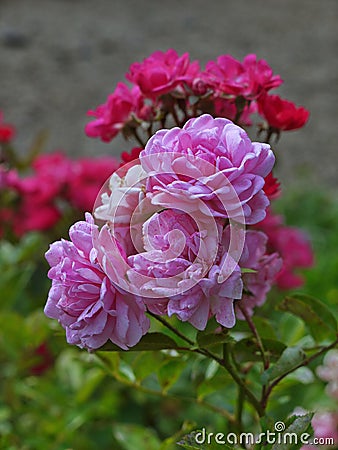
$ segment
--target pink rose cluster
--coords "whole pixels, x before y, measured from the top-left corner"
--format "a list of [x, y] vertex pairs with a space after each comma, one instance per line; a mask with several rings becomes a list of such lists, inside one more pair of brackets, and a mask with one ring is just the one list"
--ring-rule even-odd
[[3, 205], [0, 209], [1, 222], [0, 233], [3, 237], [8, 230], [16, 236], [19, 237], [30, 231], [42, 231], [47, 230], [54, 226], [66, 212], [67, 209], [83, 212], [92, 209], [97, 195], [103, 183], [107, 178], [119, 165], [118, 161], [110, 157], [103, 157], [94, 159], [84, 158], [76, 160], [69, 160], [61, 151], [48, 154], [40, 155], [35, 158], [31, 165], [31, 175], [23, 176], [14, 168], [9, 169], [5, 164], [0, 164], [0, 194], [4, 197]]
[[[176, 316], [179, 320], [190, 323], [199, 330], [203, 330], [211, 316], [223, 327], [232, 328], [238, 318], [243, 318], [243, 313], [252, 314], [254, 307], [263, 303], [282, 265], [280, 256], [268, 248], [268, 236], [255, 226], [265, 218], [270, 199], [264, 190], [265, 179], [270, 179], [270, 185], [275, 185], [271, 172], [275, 159], [269, 145], [251, 141], [244, 130], [229, 120], [205, 115], [188, 120], [182, 128], [163, 129], [154, 134], [136, 159], [125, 157], [131, 161], [113, 173], [97, 198], [93, 212], [95, 223], [90, 215], [86, 215], [86, 222], [78, 222], [70, 229], [70, 241], [56, 241], [45, 255], [51, 267], [49, 274], [52, 284], [45, 310], [47, 316], [57, 319], [65, 329], [68, 342], [94, 351], [109, 340], [124, 349], [134, 346], [149, 329], [148, 311], [156, 315]], [[175, 70], [183, 76], [187, 72], [183, 63]]]
[[252, 115], [257, 112], [266, 121], [263, 125], [259, 123], [259, 128], [266, 130], [268, 139], [273, 133], [300, 128], [308, 121], [309, 113], [304, 107], [296, 107], [293, 103], [278, 96], [269, 94], [270, 90], [279, 87], [283, 81], [279, 75], [275, 75], [266, 61], [253, 54], [247, 55], [241, 62], [230, 55], [221, 55], [214, 61], [209, 61], [203, 71], [198, 61], [191, 61], [188, 53], [179, 56], [173, 48], [163, 52], [158, 50], [142, 61], [133, 63], [126, 75], [126, 79], [132, 84], [118, 83], [115, 90], [109, 95], [105, 103], [87, 113], [95, 119], [86, 125], [87, 136], [98, 138], [106, 142], [111, 141], [120, 131], [126, 136], [133, 135], [143, 147], [145, 142], [140, 135], [145, 130], [148, 139], [152, 134], [155, 125], [159, 129], [165, 127], [169, 118], [178, 126], [182, 126], [188, 119], [207, 113], [217, 117], [227, 118], [238, 124], [248, 126], [252, 125]]

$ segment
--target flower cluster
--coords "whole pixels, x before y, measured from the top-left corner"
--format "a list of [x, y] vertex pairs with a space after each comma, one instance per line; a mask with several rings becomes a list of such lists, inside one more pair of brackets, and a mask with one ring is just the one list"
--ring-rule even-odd
[[118, 167], [119, 163], [112, 157], [103, 157], [95, 159], [79, 159], [74, 161], [69, 159], [61, 152], [54, 153], [36, 156], [31, 165], [31, 175], [22, 176], [15, 168], [9, 168], [5, 163], [0, 165], [0, 192], [2, 203], [0, 210], [1, 223], [0, 232], [2, 236], [8, 231], [19, 237], [30, 231], [37, 230], [42, 231], [52, 228], [69, 209], [82, 212], [92, 209], [96, 197], [102, 184], [111, 173]]
[[[86, 251], [83, 247], [84, 238], [76, 240], [71, 229], [71, 242], [61, 241], [53, 244], [47, 258], [51, 266], [49, 275], [53, 283], [45, 311], [50, 317], [57, 318], [66, 329], [68, 341], [93, 350], [109, 339], [123, 348], [136, 344], [125, 331], [123, 340], [116, 336], [117, 324], [111, 325], [112, 317], [116, 318], [116, 307], [105, 299], [106, 292], [123, 305], [127, 301], [123, 324], [136, 324], [138, 340], [147, 330], [145, 311], [168, 316], [176, 315], [180, 320], [190, 322], [196, 329], [203, 330], [209, 318], [214, 316], [217, 322], [224, 327], [234, 327], [236, 320], [236, 303], [238, 317], [242, 318], [243, 311], [251, 314], [254, 307], [263, 303], [282, 264], [277, 253], [267, 253], [268, 238], [263, 232], [252, 229], [245, 231], [244, 223], [254, 225], [263, 220], [269, 201], [264, 189], [264, 180], [271, 172], [274, 162], [274, 156], [268, 144], [251, 142], [244, 130], [227, 119], [204, 115], [186, 122], [184, 127], [158, 131], [148, 142], [138, 158], [114, 173], [98, 198], [93, 214], [102, 228], [90, 223], [92, 235], [86, 234]], [[80, 222], [74, 226], [86, 230], [85, 222]], [[98, 315], [104, 317], [104, 323], [95, 319]]]
[[[180, 56], [172, 49], [165, 52], [156, 52], [142, 62], [132, 64], [126, 76], [132, 87], [120, 82], [104, 104], [88, 113], [96, 119], [86, 125], [87, 135], [109, 141], [120, 132], [126, 137], [134, 136], [140, 146], [121, 154], [121, 163], [101, 189], [91, 215], [86, 215], [86, 222], [78, 222], [70, 229], [70, 241], [59, 241], [53, 244], [46, 256], [51, 268], [49, 272], [52, 286], [45, 310], [48, 316], [57, 319], [65, 329], [68, 342], [94, 351], [109, 340], [124, 349], [134, 346], [149, 329], [147, 313], [177, 318], [203, 331], [212, 316], [221, 327], [232, 328], [238, 319], [248, 318], [256, 307], [263, 304], [273, 284], [296, 286], [301, 281], [292, 274], [295, 268], [310, 265], [312, 255], [307, 243], [296, 230], [287, 229], [278, 218], [267, 212], [271, 200], [279, 196], [280, 184], [272, 173], [275, 157], [268, 142], [252, 142], [242, 125], [251, 125], [253, 113], [261, 113], [267, 120], [267, 139], [272, 133], [295, 128], [306, 122], [304, 111], [285, 101], [278, 110], [286, 110], [270, 123], [268, 102], [275, 98], [267, 93], [282, 83], [265, 61], [248, 54], [241, 63], [228, 54], [208, 63], [203, 72], [198, 62], [191, 62], [188, 53]], [[288, 255], [291, 245], [296, 245], [302, 250], [296, 259]], [[77, 188], [79, 202], [88, 197], [85, 190]]]
[[131, 83], [131, 87], [124, 83], [119, 83], [113, 93], [109, 95], [105, 103], [87, 113], [96, 119], [86, 125], [87, 136], [99, 138], [106, 142], [112, 140], [120, 131], [126, 136], [134, 135], [143, 147], [145, 143], [140, 134], [146, 129], [147, 139], [153, 134], [154, 124], [158, 128], [165, 128], [168, 119], [172, 119], [177, 126], [182, 126], [188, 119], [207, 113], [217, 117], [227, 118], [241, 125], [252, 126], [252, 114], [259, 113], [265, 122], [258, 124], [260, 130], [266, 130], [268, 140], [274, 132], [278, 135], [282, 131], [297, 129], [303, 126], [308, 120], [309, 112], [302, 107], [297, 107], [291, 102], [276, 95], [270, 95], [269, 91], [280, 86], [283, 82], [279, 75], [275, 75], [265, 60], [258, 60], [255, 54], [248, 54], [241, 62], [229, 55], [221, 55], [214, 61], [209, 61], [206, 65], [205, 70], [201, 70], [199, 63], [195, 61], [191, 62], [188, 52], [179, 57], [175, 50], [171, 49], [165, 52], [156, 51], [142, 62], [132, 63], [125, 77]]

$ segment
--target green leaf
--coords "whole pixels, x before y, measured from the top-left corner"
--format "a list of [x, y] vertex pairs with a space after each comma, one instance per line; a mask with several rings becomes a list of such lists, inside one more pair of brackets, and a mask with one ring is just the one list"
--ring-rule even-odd
[[298, 367], [298, 366], [306, 357], [304, 351], [299, 347], [289, 347], [284, 350], [282, 354], [273, 367], [265, 371], [262, 375], [263, 380], [271, 381], [282, 376], [287, 374]]
[[200, 348], [204, 348], [213, 346], [233, 341], [233, 339], [229, 334], [228, 330], [223, 329], [220, 333], [200, 331], [197, 334], [197, 341], [198, 345]]
[[[262, 361], [262, 356], [259, 347], [255, 338], [251, 337], [240, 340], [236, 343], [234, 347], [234, 353], [235, 357], [238, 362], [258, 361]], [[263, 346], [271, 361], [276, 361], [281, 355], [286, 348], [285, 344], [279, 341], [271, 339], [262, 339]]]
[[177, 380], [181, 373], [185, 367], [181, 359], [172, 359], [163, 364], [160, 368], [157, 373], [159, 381], [161, 385], [163, 391], [167, 391]]
[[123, 450], [158, 450], [161, 444], [160, 441], [153, 431], [147, 428], [134, 424], [123, 424], [122, 423], [114, 425], [113, 430], [114, 437]]
[[128, 365], [125, 361], [121, 360], [120, 361], [120, 362], [117, 373], [118, 379], [122, 381], [124, 378], [127, 382], [134, 383], [136, 380], [136, 378], [134, 373], [130, 365]]
[[287, 296], [277, 307], [281, 310], [290, 312], [303, 320], [309, 329], [310, 332], [316, 341], [324, 341], [330, 339], [335, 339], [337, 332], [337, 321], [328, 307], [320, 301], [307, 295], [301, 294], [295, 294], [291, 296]]
[[146, 352], [139, 352], [133, 362], [132, 367], [133, 365], [133, 370], [138, 381], [140, 382], [149, 376], [149, 375], [153, 374], [157, 367], [158, 368], [162, 361], [162, 357], [161, 353], [154, 351], [148, 351]]
[[285, 430], [281, 434], [283, 443], [275, 443], [272, 448], [272, 450], [282, 450], [299, 449], [301, 443], [300, 438], [308, 429], [311, 423], [313, 413], [307, 413], [306, 415], [300, 416], [291, 416], [288, 420], [284, 422], [287, 426]]
[[[177, 348], [177, 343], [171, 338], [167, 335], [159, 332], [153, 332], [145, 335], [135, 346], [130, 348], [128, 351], [147, 351], [167, 349], [173, 349]], [[125, 352], [121, 348], [109, 341], [103, 346], [97, 350], [102, 351], [111, 351]]]
[[272, 340], [277, 339], [276, 333], [276, 329], [275, 328], [271, 322], [265, 318], [257, 316], [253, 316], [252, 319], [257, 330], [261, 338], [271, 339]]

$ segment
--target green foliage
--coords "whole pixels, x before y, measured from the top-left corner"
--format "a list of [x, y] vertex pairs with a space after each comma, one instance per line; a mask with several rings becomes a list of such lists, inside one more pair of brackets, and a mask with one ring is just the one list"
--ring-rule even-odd
[[316, 341], [318, 342], [334, 340], [337, 335], [337, 321], [336, 319], [328, 307], [322, 302], [308, 295], [302, 294], [293, 294], [295, 295], [285, 297], [279, 306], [279, 309], [283, 311], [287, 311], [301, 318], [309, 329], [309, 331]]

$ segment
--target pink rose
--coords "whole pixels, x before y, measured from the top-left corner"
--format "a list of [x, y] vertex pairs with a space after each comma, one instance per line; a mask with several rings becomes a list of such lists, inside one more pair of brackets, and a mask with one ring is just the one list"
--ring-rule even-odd
[[132, 118], [132, 114], [139, 115], [141, 111], [144, 115], [144, 108], [143, 97], [138, 86], [134, 86], [131, 90], [126, 84], [120, 82], [113, 93], [108, 96], [106, 103], [99, 106], [94, 110], [88, 111], [88, 115], [95, 117], [95, 120], [87, 124], [85, 128], [86, 134], [90, 137], [99, 137], [102, 141], [107, 142], [111, 141], [123, 128]]
[[217, 62], [211, 61], [207, 63], [205, 72], [203, 72], [202, 76], [206, 83], [210, 85], [215, 90], [218, 95], [223, 95], [235, 97], [241, 96], [248, 100], [254, 100], [258, 98], [265, 92], [280, 85], [282, 81], [279, 75], [274, 75], [272, 70], [265, 60], [258, 60], [255, 54], [249, 54], [244, 59], [242, 63], [237, 60], [230, 55], [222, 55], [217, 58]]
[[189, 54], [185, 53], [180, 58], [175, 50], [170, 49], [165, 52], [157, 51], [152, 54], [141, 63], [136, 62], [130, 66], [129, 71], [126, 75], [127, 79], [138, 86], [143, 94], [147, 97], [154, 99], [179, 87], [182, 89], [183, 84], [186, 83], [190, 85], [199, 72], [199, 66], [198, 62], [190, 63]]
[[138, 247], [143, 244], [143, 248], [128, 257], [123, 247], [110, 233], [107, 227], [103, 227], [95, 246], [98, 250], [98, 256], [104, 270], [112, 281], [133, 294], [142, 297], [149, 310], [157, 314], [176, 315], [181, 321], [188, 321], [198, 329], [204, 329], [209, 318], [214, 315], [219, 323], [227, 327], [232, 327], [235, 323], [233, 301], [242, 296], [242, 283], [240, 269], [227, 252], [228, 248], [220, 248], [219, 244], [222, 233], [221, 223], [215, 223], [207, 217], [197, 217], [198, 213], [191, 216], [181, 211], [168, 209], [154, 214], [143, 225]]
[[269, 126], [277, 130], [287, 131], [288, 130], [294, 130], [303, 127], [309, 118], [309, 111], [302, 107], [298, 107], [292, 102], [283, 99], [276, 95], [263, 95], [258, 102], [260, 115], [261, 113], [267, 121]]
[[245, 131], [227, 119], [213, 117], [206, 114], [196, 119], [190, 119], [182, 129], [160, 130], [149, 140], [140, 156], [141, 165], [149, 177], [147, 184], [147, 190], [152, 198], [152, 202], [168, 207], [177, 206], [200, 200], [210, 211], [210, 215], [223, 218], [237, 217], [243, 213], [247, 224], [255, 224], [264, 218], [269, 201], [263, 190], [264, 180], [271, 170], [274, 163], [274, 156], [269, 145], [250, 141]]
[[57, 319], [66, 330], [67, 342], [89, 350], [94, 350], [102, 346], [109, 340], [123, 349], [134, 346], [149, 329], [149, 320], [145, 315], [145, 308], [140, 299], [116, 288], [110, 281], [97, 262], [97, 253], [93, 246], [93, 236], [98, 233], [97, 228], [93, 223], [91, 216], [87, 213], [85, 222], [78, 222], [72, 226], [69, 233], [71, 241], [64, 240], [53, 243], [46, 254], [46, 258], [51, 267], [48, 274], [49, 278], [53, 281], [45, 308], [45, 313], [48, 317]]

